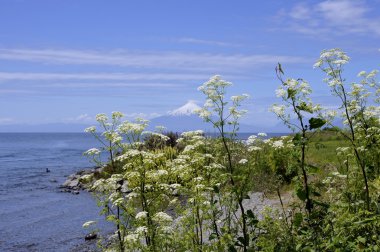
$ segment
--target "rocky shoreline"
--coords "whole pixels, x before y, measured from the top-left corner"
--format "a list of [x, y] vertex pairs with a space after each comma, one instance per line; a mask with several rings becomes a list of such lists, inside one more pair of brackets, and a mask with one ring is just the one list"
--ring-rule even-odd
[[88, 183], [88, 179], [93, 176], [99, 174], [103, 171], [103, 167], [97, 167], [93, 168], [90, 168], [82, 170], [68, 176], [66, 180], [63, 184], [59, 186], [60, 192], [70, 193], [75, 194], [79, 194], [81, 190], [85, 190], [89, 191], [90, 189], [91, 183]]
[[[81, 170], [75, 173], [70, 175], [66, 178], [65, 182], [58, 187], [62, 193], [70, 193], [76, 195], [80, 194], [80, 191], [91, 191], [92, 182], [91, 182], [93, 177], [99, 175], [103, 172], [103, 167], [96, 167], [92, 168], [89, 168]], [[98, 246], [99, 239], [103, 240], [102, 243], [109, 244], [112, 233], [109, 234], [104, 237], [99, 237], [97, 233], [87, 233], [83, 238], [83, 242], [74, 246], [70, 250], [70, 252], [99, 252], [102, 250]]]

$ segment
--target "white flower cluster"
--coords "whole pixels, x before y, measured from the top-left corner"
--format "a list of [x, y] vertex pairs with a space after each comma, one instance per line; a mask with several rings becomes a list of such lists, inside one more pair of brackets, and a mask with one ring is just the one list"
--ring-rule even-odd
[[161, 169], [158, 170], [149, 172], [147, 175], [147, 177], [151, 179], [156, 180], [162, 177], [164, 177], [168, 175], [168, 171]]
[[279, 105], [276, 104], [272, 105], [272, 106], [270, 110], [275, 113], [278, 117], [283, 117], [285, 114], [285, 109], [286, 109], [285, 105]]
[[84, 228], [89, 228], [89, 227], [94, 225], [95, 223], [96, 225], [96, 221], [89, 221], [85, 222], [82, 226]]
[[147, 214], [149, 214], [145, 211], [144, 211], [137, 213], [135, 217], [137, 221], [138, 220], [142, 220], [147, 218]]
[[267, 134], [261, 132], [256, 135], [252, 135], [248, 137], [248, 138], [245, 142], [248, 146], [248, 150], [249, 152], [258, 151], [262, 149], [262, 148], [258, 146], [260, 144], [265, 142], [264, 138], [267, 137]]
[[106, 131], [101, 134], [105, 137], [105, 139], [113, 143], [120, 143], [123, 139], [117, 132], [113, 131]]
[[163, 134], [155, 132], [148, 131], [144, 131], [143, 130], [142, 135], [149, 135], [157, 137], [161, 139], [161, 140], [166, 142], [167, 141], [171, 139], [167, 136]]
[[336, 149], [337, 155], [346, 155], [350, 153], [351, 149], [350, 147], [339, 147], [337, 148]]
[[121, 161], [127, 160], [127, 159], [135, 157], [143, 154], [143, 151], [141, 151], [134, 149], [129, 149], [131, 150], [127, 150], [124, 154], [117, 157], [116, 160]]
[[326, 50], [322, 51], [322, 52], [320, 55], [320, 57], [314, 65], [314, 68], [321, 67], [323, 67], [324, 62], [328, 62], [328, 63], [340, 66], [348, 63], [350, 59], [341, 49], [335, 48], [334, 49]]
[[143, 235], [147, 233], [148, 232], [148, 228], [145, 226], [139, 226], [141, 227], [137, 227], [135, 231], [136, 234]]
[[241, 164], [245, 164], [249, 161], [246, 159], [242, 159], [237, 163]]
[[186, 138], [191, 138], [195, 136], [203, 136], [204, 132], [201, 130], [197, 130], [195, 131], [191, 131], [183, 132], [181, 135], [181, 137]]
[[125, 236], [124, 241], [127, 244], [135, 243], [139, 242], [139, 234], [133, 233], [131, 234], [129, 234]]
[[222, 79], [220, 75], [215, 75], [210, 78], [209, 81], [205, 82], [202, 86], [198, 87], [198, 90], [202, 92], [211, 97], [217, 95], [217, 89], [220, 88], [224, 89], [224, 88], [232, 85], [232, 83], [230, 82], [228, 82]]
[[84, 131], [84, 132], [89, 133], [95, 133], [96, 131], [96, 127], [94, 126], [93, 126], [86, 128]]
[[118, 120], [122, 118], [123, 116], [124, 118], [124, 114], [120, 112], [116, 111], [115, 111], [113, 112], [112, 113], [112, 119], [114, 120]]
[[95, 148], [92, 148], [90, 149], [85, 152], [84, 151], [84, 155], [91, 156], [99, 155], [101, 152], [99, 149]]
[[241, 94], [243, 95], [235, 96], [231, 96], [231, 100], [235, 103], [239, 103], [244, 100], [249, 98], [250, 96], [247, 94]]
[[171, 216], [164, 212], [159, 212], [155, 214], [152, 219], [154, 219], [152, 220], [161, 224], [166, 224], [172, 222], [173, 220]]
[[100, 114], [97, 114], [96, 117], [96, 121], [98, 121], [100, 123], [106, 123], [108, 120], [108, 116], [107, 118], [106, 114], [102, 114], [104, 113]]
[[194, 112], [200, 117], [205, 120], [208, 120], [212, 114], [211, 114], [210, 110], [209, 112], [206, 108], [202, 108], [200, 109], [196, 109]]
[[284, 144], [282, 140], [278, 140], [271, 142], [272, 147], [275, 149], [280, 149], [284, 147]]
[[125, 121], [118, 127], [118, 131], [119, 131], [124, 134], [132, 133], [136, 134], [140, 134], [144, 131], [147, 126], [147, 123], [134, 123], [126, 121]]

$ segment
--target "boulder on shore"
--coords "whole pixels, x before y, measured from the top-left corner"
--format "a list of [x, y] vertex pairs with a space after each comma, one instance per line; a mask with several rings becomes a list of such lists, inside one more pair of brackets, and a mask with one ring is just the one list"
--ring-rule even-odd
[[58, 188], [62, 189], [61, 192], [67, 192], [75, 194], [79, 194], [79, 190], [81, 190], [88, 189], [91, 185], [92, 176], [95, 174], [98, 174], [102, 172], [103, 168], [101, 167], [97, 167], [95, 168], [87, 169], [79, 171], [78, 172], [67, 177], [66, 181]]

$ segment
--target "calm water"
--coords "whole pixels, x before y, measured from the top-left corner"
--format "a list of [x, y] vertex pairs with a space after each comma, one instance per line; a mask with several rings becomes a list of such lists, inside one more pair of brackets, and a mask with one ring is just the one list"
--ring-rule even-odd
[[[105, 222], [99, 212], [95, 201], [89, 193], [82, 192], [78, 195], [60, 192], [58, 186], [64, 182], [66, 176], [84, 168], [93, 166], [82, 153], [89, 148], [98, 146], [95, 140], [89, 135], [80, 133], [76, 134], [55, 133], [0, 133], [0, 251], [69, 251], [74, 246], [83, 242], [87, 231], [82, 228], [82, 224], [89, 220], [96, 220], [100, 222], [100, 227], [109, 232], [112, 228], [110, 224]], [[46, 173], [46, 168], [50, 169], [51, 173]]]

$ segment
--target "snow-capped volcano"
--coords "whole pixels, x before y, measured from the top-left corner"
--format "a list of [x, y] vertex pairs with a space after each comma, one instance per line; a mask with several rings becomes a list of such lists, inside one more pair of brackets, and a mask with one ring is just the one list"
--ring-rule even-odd
[[[170, 111], [165, 115], [154, 118], [150, 120], [149, 130], [154, 130], [156, 126], [163, 126], [169, 131], [180, 132], [196, 130], [202, 130], [206, 132], [216, 133], [216, 130], [211, 123], [206, 122], [195, 113], [195, 110], [202, 108], [193, 100], [189, 100], [186, 104], [174, 110]], [[240, 124], [240, 132], [263, 132], [256, 129], [256, 128], [250, 125]]]
[[200, 109], [201, 109], [201, 107], [197, 105], [195, 101], [193, 100], [189, 100], [186, 104], [172, 111], [168, 112], [169, 115], [174, 116], [182, 116], [184, 115], [189, 116], [195, 114], [195, 110]]

